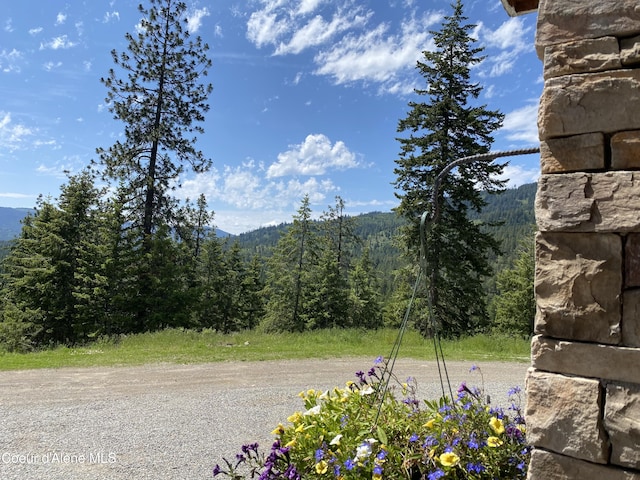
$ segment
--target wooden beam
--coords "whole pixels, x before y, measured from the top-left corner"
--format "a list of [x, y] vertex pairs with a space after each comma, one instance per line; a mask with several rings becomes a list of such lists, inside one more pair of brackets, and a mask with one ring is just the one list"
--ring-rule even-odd
[[503, 5], [505, 9], [510, 16], [516, 16], [534, 11], [538, 9], [539, 0], [502, 0]]

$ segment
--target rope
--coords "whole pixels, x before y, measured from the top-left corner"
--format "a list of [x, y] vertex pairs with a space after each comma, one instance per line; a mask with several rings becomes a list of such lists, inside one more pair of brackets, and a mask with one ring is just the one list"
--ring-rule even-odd
[[[377, 400], [379, 404], [373, 426], [376, 426], [379, 418], [384, 400], [389, 388], [389, 384], [405, 331], [407, 327], [411, 309], [414, 303], [419, 283], [425, 275], [426, 269], [427, 234], [428, 228], [439, 220], [440, 214], [440, 206], [438, 200], [439, 191], [442, 183], [451, 170], [459, 166], [476, 161], [492, 161], [496, 158], [540, 153], [539, 147], [491, 152], [464, 157], [455, 160], [445, 166], [435, 179], [431, 201], [433, 212], [430, 216], [428, 210], [421, 215], [420, 230], [420, 270], [417, 276], [412, 295], [388, 360], [382, 372], [381, 383], [382, 387]], [[439, 326], [434, 318], [432, 306], [435, 286], [432, 281], [429, 286], [428, 305], [428, 317], [433, 330], [433, 339], [437, 365], [443, 398], [447, 396], [445, 389], [445, 379], [448, 386], [451, 401], [455, 401], [442, 348], [441, 338]]]

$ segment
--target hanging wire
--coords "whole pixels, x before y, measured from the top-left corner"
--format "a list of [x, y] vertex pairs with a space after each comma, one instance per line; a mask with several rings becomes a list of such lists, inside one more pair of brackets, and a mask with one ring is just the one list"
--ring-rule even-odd
[[[386, 394], [388, 393], [390, 381], [393, 375], [393, 371], [415, 299], [419, 285], [423, 277], [428, 282], [426, 275], [426, 259], [428, 231], [433, 224], [439, 221], [440, 215], [440, 206], [438, 200], [439, 191], [443, 181], [450, 171], [457, 167], [476, 161], [492, 161], [496, 158], [532, 154], [541, 152], [538, 146], [529, 148], [492, 152], [459, 158], [446, 165], [436, 178], [434, 183], [431, 201], [431, 211], [426, 211], [421, 215], [420, 230], [420, 267], [409, 303], [392, 349], [381, 376], [381, 388], [378, 393], [378, 409], [373, 425], [376, 426], [379, 418]], [[433, 301], [435, 285], [430, 283], [427, 296], [428, 322], [432, 329], [434, 348], [443, 399], [447, 397], [445, 383], [448, 387], [449, 394], [452, 402], [454, 397], [443, 352], [439, 324], [433, 314]]]

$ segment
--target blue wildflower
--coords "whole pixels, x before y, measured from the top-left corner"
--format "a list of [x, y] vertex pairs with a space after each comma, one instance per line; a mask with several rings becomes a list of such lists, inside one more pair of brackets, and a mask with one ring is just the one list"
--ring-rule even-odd
[[351, 471], [355, 466], [355, 462], [351, 459], [347, 459], [344, 464], [346, 469], [349, 471]]
[[414, 442], [418, 441], [419, 437], [415, 432], [414, 435], [413, 433], [409, 439], [410, 444], [411, 443], [415, 443]]
[[445, 476], [445, 472], [443, 470], [439, 469], [436, 470], [428, 475], [428, 480], [436, 480], [441, 478]]

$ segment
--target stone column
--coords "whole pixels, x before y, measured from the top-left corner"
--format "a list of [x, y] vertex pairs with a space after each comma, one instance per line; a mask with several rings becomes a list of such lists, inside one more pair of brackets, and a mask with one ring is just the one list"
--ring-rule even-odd
[[529, 442], [534, 446], [528, 479], [535, 480], [560, 479], [640, 479], [640, 2], [636, 0], [541, 0], [539, 4], [536, 49], [543, 62], [545, 84], [540, 104], [538, 123], [541, 146], [541, 175], [536, 201], [536, 291], [537, 311], [532, 349], [532, 365], [528, 373], [526, 416]]

